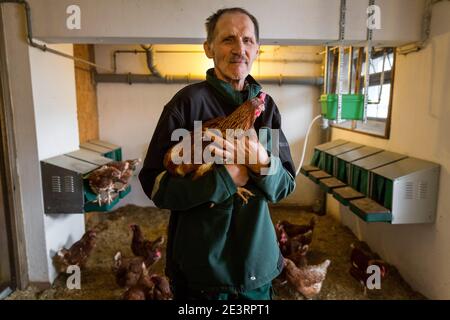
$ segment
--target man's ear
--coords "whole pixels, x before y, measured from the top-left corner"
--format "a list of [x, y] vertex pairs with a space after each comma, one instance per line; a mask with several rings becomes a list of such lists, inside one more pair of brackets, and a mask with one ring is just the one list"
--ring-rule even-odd
[[203, 44], [203, 46], [206, 56], [211, 59], [214, 57], [212, 49], [210, 45], [206, 40]]

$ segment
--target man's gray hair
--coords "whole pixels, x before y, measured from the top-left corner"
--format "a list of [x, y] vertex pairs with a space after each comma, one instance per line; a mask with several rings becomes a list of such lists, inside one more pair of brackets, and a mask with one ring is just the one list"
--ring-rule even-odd
[[259, 43], [259, 25], [257, 19], [245, 9], [238, 7], [234, 7], [232, 8], [227, 8], [221, 9], [216, 12], [207, 18], [205, 23], [207, 34], [207, 42], [211, 44], [214, 39], [215, 34], [215, 28], [219, 19], [223, 14], [228, 13], [241, 13], [246, 15], [250, 18], [254, 25], [256, 41]]

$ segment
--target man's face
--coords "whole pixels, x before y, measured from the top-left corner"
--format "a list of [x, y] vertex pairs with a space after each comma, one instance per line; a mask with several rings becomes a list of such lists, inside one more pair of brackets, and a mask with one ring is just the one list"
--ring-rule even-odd
[[214, 60], [215, 72], [217, 77], [222, 80], [229, 82], [239, 83], [243, 85], [245, 79], [250, 72], [253, 62], [259, 51], [259, 45], [256, 40], [254, 25], [250, 18], [245, 14], [239, 13], [225, 13], [219, 19], [216, 25], [212, 43], [205, 42], [204, 47], [206, 55]]

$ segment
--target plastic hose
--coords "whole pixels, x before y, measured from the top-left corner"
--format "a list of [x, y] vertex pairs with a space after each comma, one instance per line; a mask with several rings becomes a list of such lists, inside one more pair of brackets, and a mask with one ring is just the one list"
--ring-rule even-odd
[[322, 115], [318, 115], [312, 120], [308, 128], [306, 135], [304, 144], [303, 149], [301, 160], [298, 167], [296, 173], [296, 175], [297, 177], [303, 164], [306, 151], [307, 144], [311, 128], [315, 121], [316, 121], [322, 117]]

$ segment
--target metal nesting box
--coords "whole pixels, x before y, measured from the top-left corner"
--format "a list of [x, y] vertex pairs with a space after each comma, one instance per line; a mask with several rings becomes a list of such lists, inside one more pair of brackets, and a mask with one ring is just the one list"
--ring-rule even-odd
[[350, 186], [358, 191], [368, 195], [370, 194], [371, 182], [372, 177], [371, 170], [375, 169], [400, 160], [406, 158], [408, 156], [388, 151], [382, 151], [371, 156], [355, 161], [350, 164], [351, 177], [350, 182]]
[[100, 140], [89, 140], [89, 144], [90, 143], [101, 146], [108, 148], [112, 150], [116, 150], [120, 148], [120, 146], [104, 141]]
[[317, 146], [314, 148], [314, 152], [312, 160], [310, 164], [314, 166], [318, 167], [323, 170], [324, 168], [325, 170], [325, 156], [324, 151], [348, 143], [348, 141], [339, 139], [338, 140], [334, 140]]
[[324, 151], [325, 155], [324, 154], [325, 160], [325, 166], [324, 170], [329, 173], [335, 175], [333, 176], [337, 176], [337, 156], [343, 154], [344, 154], [353, 150], [358, 149], [363, 147], [363, 145], [356, 143], [351, 142], [344, 144]]
[[88, 143], [106, 148], [110, 150], [112, 150], [107, 154], [105, 154], [105, 157], [107, 157], [117, 161], [122, 161], [122, 150], [120, 146], [104, 141], [100, 140], [99, 140], [89, 140]]
[[336, 177], [343, 182], [347, 183], [351, 180], [351, 176], [350, 163], [381, 152], [383, 151], [382, 149], [366, 146], [341, 154], [337, 156], [337, 164]]
[[113, 161], [112, 159], [101, 156], [99, 153], [85, 149], [81, 149], [65, 154], [65, 155], [73, 158], [91, 163], [100, 166], [104, 165]]
[[427, 223], [435, 221], [439, 181], [440, 165], [435, 163], [415, 158], [406, 158], [378, 168], [372, 171], [373, 177], [373, 185], [371, 189], [371, 198], [392, 210], [392, 224], [413, 223]]
[[[122, 155], [121, 148], [118, 146], [105, 142], [98, 140], [92, 140], [94, 141], [85, 142], [79, 145], [81, 149], [86, 149], [91, 151], [96, 152], [105, 157], [117, 161], [121, 161], [122, 159]], [[97, 142], [95, 143], [92, 142]]]
[[44, 200], [44, 209], [45, 213], [84, 213], [84, 208], [83, 176], [99, 167], [97, 165], [90, 163], [64, 155], [61, 155], [41, 161], [41, 169]]

